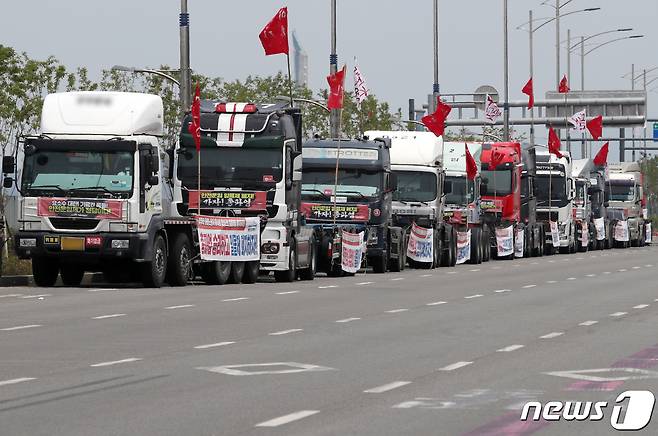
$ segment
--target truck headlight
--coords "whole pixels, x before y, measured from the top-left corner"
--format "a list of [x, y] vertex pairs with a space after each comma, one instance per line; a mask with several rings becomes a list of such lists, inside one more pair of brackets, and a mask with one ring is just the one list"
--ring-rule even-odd
[[275, 243], [268, 242], [263, 244], [262, 243], [261, 249], [262, 253], [267, 254], [275, 254], [279, 253], [280, 247], [279, 243], [273, 242]]
[[27, 248], [36, 247], [36, 238], [23, 238], [19, 240], [19, 246], [22, 247]]
[[114, 249], [128, 249], [129, 247], [129, 240], [120, 240], [116, 239], [118, 240], [112, 240], [111, 243], [111, 247]]

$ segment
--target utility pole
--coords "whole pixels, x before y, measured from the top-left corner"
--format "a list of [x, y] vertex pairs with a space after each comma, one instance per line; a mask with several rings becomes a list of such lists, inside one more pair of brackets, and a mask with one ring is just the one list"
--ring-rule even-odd
[[560, 73], [560, 6], [560, 0], [555, 0], [555, 12], [556, 34], [556, 77], [555, 86], [559, 91]]
[[[330, 74], [336, 74], [338, 69], [338, 56], [336, 52], [336, 0], [330, 0], [331, 4], [331, 42], [330, 65]], [[336, 109], [332, 109], [330, 115], [330, 134], [331, 138], [338, 139], [340, 134], [339, 130], [340, 116], [340, 110]]]
[[503, 136], [505, 141], [510, 141], [509, 128], [509, 70], [508, 60], [509, 62], [508, 43], [508, 0], [503, 0], [504, 14], [504, 107], [503, 105], [504, 113], [504, 125]]
[[189, 15], [187, 5], [187, 0], [181, 0], [181, 11], [179, 16], [180, 38], [180, 71], [181, 77], [180, 98], [182, 113], [185, 113], [190, 110], [191, 104], [191, 82], [190, 59], [189, 26]]
[[[533, 26], [533, 13], [531, 9], [529, 12], [529, 48], [530, 78], [532, 79], [534, 74], [533, 45], [533, 35], [534, 31]], [[530, 128], [530, 146], [534, 148], [535, 142], [534, 117], [534, 106], [530, 110], [531, 123]]]
[[581, 36], [581, 40], [580, 44], [581, 50], [581, 91], [585, 91], [585, 59], [584, 40], [584, 36]]
[[439, 0], [433, 0], [433, 35], [434, 57], [434, 72], [433, 95], [432, 105], [428, 109], [428, 113], [432, 113], [436, 110], [437, 104], [437, 100], [440, 96], [439, 73]]

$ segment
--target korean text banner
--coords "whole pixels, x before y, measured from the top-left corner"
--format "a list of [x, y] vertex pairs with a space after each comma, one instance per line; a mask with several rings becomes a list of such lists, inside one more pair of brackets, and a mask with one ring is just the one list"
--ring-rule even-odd
[[[228, 208], [235, 209], [262, 210], [266, 210], [266, 192], [262, 191], [219, 191], [200, 191], [201, 203], [201, 208]], [[192, 209], [198, 208], [199, 196], [199, 191], [194, 190], [189, 192], [189, 208]]]
[[407, 256], [411, 259], [417, 262], [432, 263], [433, 261], [433, 229], [420, 227], [413, 223], [410, 233], [407, 248]]
[[91, 199], [42, 198], [38, 198], [37, 211], [39, 216], [51, 217], [55, 216], [60, 217], [94, 218], [99, 219], [121, 219], [122, 215], [122, 202], [117, 200]]
[[514, 231], [512, 226], [504, 228], [497, 228], [496, 230], [497, 252], [499, 257], [511, 256], [514, 252]]
[[351, 273], [357, 273], [361, 266], [364, 248], [364, 232], [352, 233], [341, 230], [341, 266], [342, 270]]
[[466, 232], [457, 232], [457, 264], [461, 264], [465, 263], [470, 260], [471, 256], [471, 231], [470, 229]]
[[256, 217], [240, 218], [224, 217], [196, 216], [200, 246], [200, 252], [202, 260], [223, 261], [249, 261], [260, 260], [260, 218]]
[[[368, 205], [336, 205], [335, 208], [337, 220], [348, 221], [367, 221], [369, 218], [369, 209]], [[325, 204], [303, 203], [301, 205], [301, 213], [308, 219], [325, 220], [334, 218], [333, 213], [334, 208], [333, 204]]]

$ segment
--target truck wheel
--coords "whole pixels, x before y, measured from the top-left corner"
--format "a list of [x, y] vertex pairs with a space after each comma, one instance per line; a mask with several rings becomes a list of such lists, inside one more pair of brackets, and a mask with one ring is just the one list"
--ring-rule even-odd
[[172, 286], [186, 286], [190, 275], [192, 253], [191, 255], [191, 245], [188, 237], [183, 233], [179, 233], [174, 236], [173, 241], [170, 247], [170, 252], [168, 257], [167, 274], [167, 282]]
[[62, 265], [60, 268], [60, 274], [64, 285], [70, 287], [75, 287], [79, 286], [81, 282], [84, 275], [84, 269], [81, 268], [75, 265]]
[[[403, 257], [402, 253], [399, 253], [398, 257], [394, 259], [392, 257], [389, 261], [389, 270], [393, 272], [399, 272], [403, 270], [404, 269], [403, 264], [404, 261], [402, 257]], [[431, 263], [429, 263], [430, 267], [431, 269]]]
[[341, 277], [344, 275], [344, 271], [342, 270], [341, 263], [333, 263], [327, 273], [328, 277]]
[[469, 262], [472, 264], [482, 264], [482, 244], [481, 229], [477, 228], [471, 228], [471, 256]]
[[140, 270], [141, 268], [142, 283], [144, 287], [155, 288], [161, 287], [165, 280], [167, 265], [167, 253], [165, 241], [162, 236], [158, 234], [154, 237], [152, 252], [152, 259], [149, 261], [142, 264]]
[[317, 255], [317, 244], [315, 243], [315, 239], [311, 239], [311, 246], [309, 263], [309, 267], [304, 269], [299, 272], [300, 280], [314, 280], [317, 269], [317, 265], [316, 261]]
[[383, 255], [382, 256], [371, 258], [372, 260], [373, 272], [378, 274], [385, 273], [387, 269], [387, 264], [386, 257], [387, 256]]
[[213, 285], [223, 285], [227, 283], [231, 272], [231, 262], [214, 261], [201, 264], [201, 272], [202, 278], [206, 284]]
[[483, 262], [487, 262], [490, 261], [491, 253], [489, 246], [490, 241], [489, 240], [489, 230], [487, 226], [485, 226], [482, 231], [482, 246]]
[[228, 283], [233, 284], [238, 284], [242, 282], [244, 274], [245, 268], [245, 262], [241, 261], [242, 262], [230, 262], [231, 266], [231, 271]]
[[59, 271], [59, 265], [55, 260], [41, 257], [36, 257], [32, 259], [32, 271], [35, 283], [38, 287], [53, 287], [56, 281]]
[[243, 279], [242, 277], [242, 282], [247, 284], [251, 284], [256, 283], [259, 275], [260, 265], [260, 261], [248, 261], [245, 265]]
[[274, 271], [275, 281], [280, 282], [294, 282], [297, 276], [297, 263], [296, 254], [292, 244], [291, 243], [289, 254], [288, 266], [288, 270], [280, 271]]

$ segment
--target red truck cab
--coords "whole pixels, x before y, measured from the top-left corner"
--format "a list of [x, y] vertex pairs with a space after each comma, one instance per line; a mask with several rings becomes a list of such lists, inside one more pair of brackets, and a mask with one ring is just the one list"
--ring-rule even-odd
[[482, 199], [481, 204], [482, 211], [485, 215], [485, 220], [497, 226], [520, 223], [521, 217], [521, 185], [522, 163], [521, 145], [517, 142], [502, 142], [498, 143], [484, 143], [481, 158], [481, 172], [482, 178], [481, 195]]

